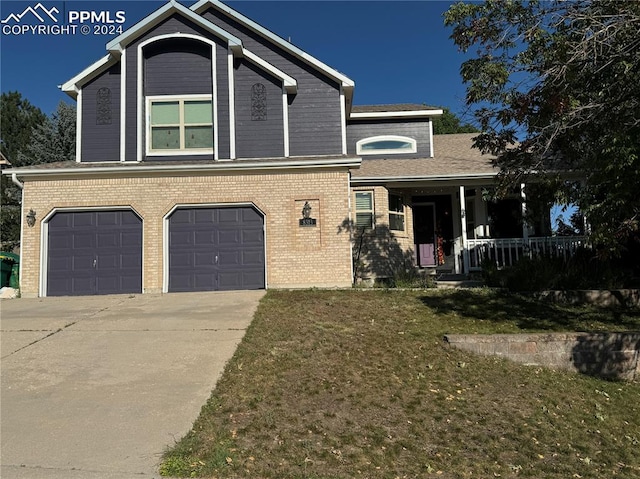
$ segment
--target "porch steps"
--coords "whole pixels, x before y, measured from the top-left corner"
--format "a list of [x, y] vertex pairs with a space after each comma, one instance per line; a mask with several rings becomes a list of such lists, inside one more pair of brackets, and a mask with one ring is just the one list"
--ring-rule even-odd
[[469, 279], [468, 275], [458, 274], [445, 274], [439, 274], [436, 279], [436, 284], [437, 288], [478, 288], [484, 286], [483, 281], [474, 279]]

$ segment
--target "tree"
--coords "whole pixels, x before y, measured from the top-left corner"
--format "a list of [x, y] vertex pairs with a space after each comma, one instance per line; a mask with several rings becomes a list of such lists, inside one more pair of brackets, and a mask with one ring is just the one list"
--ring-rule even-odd
[[[49, 118], [38, 108], [34, 106], [17, 92], [11, 92], [0, 95], [0, 132], [2, 136], [1, 148], [3, 153], [14, 167], [26, 166], [42, 163], [75, 159], [75, 125], [76, 121], [75, 108], [63, 102], [59, 104], [56, 112]], [[20, 242], [21, 191], [5, 174], [0, 179], [1, 184], [0, 239], [0, 249], [13, 249]]]
[[[503, 186], [528, 181], [532, 176], [554, 187], [557, 197], [564, 202], [576, 204], [589, 220], [594, 241], [614, 251], [631, 238], [638, 235], [640, 218], [640, 196], [636, 193], [640, 180], [640, 2], [622, 2], [610, 0], [543, 1], [531, 0], [488, 0], [483, 3], [457, 3], [445, 13], [445, 24], [453, 28], [452, 39], [465, 53], [474, 47], [477, 55], [461, 65], [461, 75], [467, 86], [466, 102], [472, 108], [482, 132], [475, 140], [475, 146], [486, 152], [496, 155]], [[566, 180], [578, 178], [583, 182], [580, 188], [575, 188], [575, 182]]]
[[461, 120], [455, 114], [451, 112], [449, 108], [441, 107], [444, 113], [440, 116], [434, 117], [433, 122], [433, 134], [474, 133], [479, 132], [478, 129], [469, 123], [461, 124]]
[[25, 164], [36, 164], [75, 160], [76, 134], [76, 108], [60, 100], [56, 112], [52, 114], [51, 118], [47, 118], [32, 130], [32, 137], [30, 142], [22, 155], [22, 159]]

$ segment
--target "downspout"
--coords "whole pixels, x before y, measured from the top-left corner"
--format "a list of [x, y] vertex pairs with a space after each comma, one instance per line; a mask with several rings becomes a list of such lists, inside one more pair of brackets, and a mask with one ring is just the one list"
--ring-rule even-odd
[[20, 182], [17, 178], [17, 173], [12, 173], [11, 178], [12, 182], [16, 185], [22, 190], [24, 189], [24, 184]]
[[[24, 202], [24, 183], [20, 182], [17, 177], [17, 173], [11, 173], [11, 179], [14, 184], [20, 188], [21, 192], [21, 209], [20, 232], [20, 251], [22, 254], [22, 249], [24, 230], [24, 212], [23, 208]], [[18, 285], [19, 290], [21, 290], [21, 284], [23, 276], [23, 261], [20, 261], [18, 274], [20, 283]]]

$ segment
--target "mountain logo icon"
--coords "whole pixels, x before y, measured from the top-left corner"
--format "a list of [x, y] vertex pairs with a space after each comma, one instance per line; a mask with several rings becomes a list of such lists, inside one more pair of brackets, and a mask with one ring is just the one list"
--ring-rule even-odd
[[38, 3], [33, 7], [29, 6], [20, 14], [11, 13], [4, 19], [0, 21], [0, 23], [5, 24], [10, 22], [21, 23], [21, 22], [27, 14], [30, 14], [41, 23], [47, 22], [47, 18], [58, 24], [58, 19], [53, 15], [61, 12], [55, 7], [48, 9], [43, 6], [42, 3]]

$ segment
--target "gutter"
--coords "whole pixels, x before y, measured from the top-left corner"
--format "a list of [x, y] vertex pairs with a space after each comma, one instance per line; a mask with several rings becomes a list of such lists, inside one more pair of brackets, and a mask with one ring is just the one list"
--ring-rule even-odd
[[[163, 173], [170, 172], [177, 173], [220, 172], [267, 170], [322, 168], [340, 167], [347, 168], [360, 168], [361, 158], [350, 158], [348, 159], [333, 159], [273, 162], [238, 161], [215, 164], [193, 165], [166, 165], [158, 164], [141, 166], [137, 163], [125, 166], [101, 167], [85, 167], [37, 169], [38, 168], [19, 169], [11, 173], [13, 181], [17, 181], [16, 175], [29, 176], [85, 175], [111, 173], [115, 174], [132, 173]], [[9, 172], [2, 172], [8, 175]]]
[[370, 184], [384, 182], [404, 182], [427, 181], [440, 181], [463, 180], [495, 179], [496, 175], [495, 173], [480, 173], [478, 174], [444, 175], [424, 176], [400, 176], [394, 177], [390, 176], [368, 177], [352, 177], [351, 182], [353, 184]]

